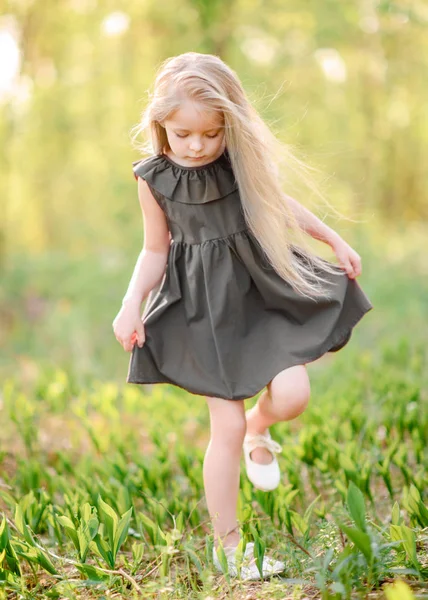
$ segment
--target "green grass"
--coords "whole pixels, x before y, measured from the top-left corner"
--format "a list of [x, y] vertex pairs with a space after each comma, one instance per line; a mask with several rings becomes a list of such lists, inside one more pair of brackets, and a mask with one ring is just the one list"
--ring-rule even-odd
[[[19, 566], [13, 574], [13, 561], [3, 561], [3, 576], [9, 576], [8, 589], [22, 590], [24, 598], [72, 597], [103, 597], [108, 589], [131, 599], [133, 585], [143, 589], [145, 597], [185, 598], [220, 597], [230, 588], [226, 578], [212, 574], [209, 553], [212, 533], [203, 496], [202, 463], [209, 430], [208, 414], [202, 397], [186, 395], [169, 386], [156, 385], [149, 395], [136, 387], [95, 380], [84, 389], [75, 386], [63, 370], [40, 374], [31, 384], [21, 385], [15, 377], [5, 382], [2, 395], [1, 467], [2, 471], [1, 501]], [[274, 425], [271, 434], [285, 446], [280, 462], [284, 477], [280, 489], [268, 494], [254, 490], [242, 470], [239, 511], [243, 534], [247, 540], [260, 538], [288, 566], [284, 577], [273, 582], [242, 584], [231, 579], [230, 586], [244, 597], [248, 588], [267, 598], [303, 598], [325, 589], [323, 598], [347, 598], [346, 593], [375, 589], [401, 574], [416, 588], [427, 577], [427, 509], [422, 507], [427, 487], [426, 456], [428, 423], [427, 410], [427, 354], [424, 343], [412, 345], [404, 338], [393, 345], [359, 351], [354, 347], [311, 365], [312, 401], [306, 412], [296, 421]], [[341, 527], [353, 524], [348, 498], [352, 490], [361, 491], [352, 502], [364, 502], [363, 516], [358, 526], [378, 549], [371, 563]], [[112, 554], [114, 534], [108, 530], [116, 517], [107, 514], [112, 510], [127, 523], [122, 546]], [[410, 537], [406, 545], [387, 546], [396, 539], [391, 528], [391, 523], [403, 527]], [[87, 532], [90, 515], [94, 518], [92, 534], [98, 532], [98, 546]], [[345, 552], [350, 554], [346, 565], [332, 578]], [[88, 571], [86, 565], [99, 566], [100, 571]], [[91, 584], [88, 574], [101, 580]], [[80, 543], [75, 537], [80, 526]], [[99, 522], [105, 523], [100, 534]]]
[[[426, 312], [427, 280], [414, 235], [407, 246], [387, 246], [363, 255], [364, 277], [361, 281], [375, 307], [356, 329], [346, 348], [308, 365], [312, 392], [309, 407], [297, 420], [272, 426], [272, 436], [285, 447], [279, 458], [283, 477], [280, 487], [270, 494], [252, 489], [242, 464], [239, 504], [240, 529], [246, 541], [254, 540], [260, 553], [264, 547], [288, 565], [283, 576], [270, 581], [245, 583], [214, 573], [211, 561], [212, 531], [204, 498], [201, 466], [209, 436], [209, 415], [204, 399], [167, 385], [141, 387], [124, 383], [127, 359], [108, 328], [99, 330], [114, 302], [97, 315], [89, 300], [67, 297], [74, 288], [70, 281], [46, 300], [52, 307], [69, 301], [69, 321], [46, 311], [26, 329], [16, 324], [9, 330], [10, 347], [20, 351], [3, 359], [3, 380], [0, 399], [0, 506], [0, 598], [216, 598], [323, 599], [372, 598], [400, 600], [423, 597], [428, 575], [427, 446], [428, 418], [428, 352], [426, 348]], [[86, 350], [88, 365], [74, 362], [76, 348], [63, 340], [78, 340], [80, 333], [91, 342]], [[27, 277], [9, 271], [6, 298], [16, 289], [29, 289]], [[38, 295], [48, 295], [48, 276], [38, 278]], [[398, 579], [406, 580], [401, 589], [387, 586]], [[119, 364], [108, 375], [108, 367], [120, 356]], [[93, 320], [78, 322], [86, 310]], [[20, 309], [10, 305], [10, 315], [18, 314]], [[46, 324], [56, 325], [44, 336]], [[41, 274], [49, 267], [38, 265]]]

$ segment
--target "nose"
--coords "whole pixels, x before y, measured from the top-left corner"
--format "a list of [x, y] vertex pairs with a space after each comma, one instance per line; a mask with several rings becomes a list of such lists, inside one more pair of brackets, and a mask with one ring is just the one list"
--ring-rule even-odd
[[201, 141], [196, 139], [194, 139], [191, 141], [190, 148], [191, 150], [197, 152], [201, 150], [203, 146], [202, 145]]

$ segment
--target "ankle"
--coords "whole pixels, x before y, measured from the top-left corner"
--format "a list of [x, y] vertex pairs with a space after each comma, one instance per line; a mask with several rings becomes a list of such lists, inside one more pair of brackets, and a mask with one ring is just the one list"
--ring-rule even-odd
[[266, 392], [264, 392], [260, 397], [256, 405], [249, 410], [247, 417], [247, 433], [254, 434], [264, 434], [269, 426], [275, 422], [272, 418], [271, 413], [269, 410], [269, 406], [270, 398], [265, 396]]
[[235, 531], [233, 531], [225, 535], [218, 535], [216, 536], [214, 544], [216, 548], [219, 546], [220, 540], [224, 548], [229, 547], [237, 547], [241, 538], [240, 533]]

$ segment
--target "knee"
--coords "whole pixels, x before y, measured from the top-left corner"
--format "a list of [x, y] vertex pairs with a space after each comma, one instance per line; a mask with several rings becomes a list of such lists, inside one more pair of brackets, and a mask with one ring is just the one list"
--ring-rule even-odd
[[244, 439], [246, 432], [246, 421], [245, 416], [239, 418], [235, 416], [235, 417], [224, 422], [220, 423], [218, 427], [212, 427], [211, 436], [220, 441], [226, 447], [231, 448], [242, 449]]
[[246, 432], [247, 425], [244, 410], [230, 401], [223, 400], [221, 405], [210, 406], [211, 436], [211, 440], [218, 441], [223, 445], [229, 448], [234, 448], [241, 449]]
[[311, 391], [309, 381], [303, 383], [296, 391], [296, 406], [298, 410], [297, 414], [303, 413], [306, 409], [309, 403]]
[[[279, 417], [288, 419], [296, 417], [302, 413], [307, 407], [309, 403], [311, 391], [309, 378], [305, 367], [299, 365], [298, 368], [292, 367], [295, 371], [281, 377], [281, 373], [270, 382], [269, 392], [276, 411]], [[284, 375], [289, 369], [282, 372]]]

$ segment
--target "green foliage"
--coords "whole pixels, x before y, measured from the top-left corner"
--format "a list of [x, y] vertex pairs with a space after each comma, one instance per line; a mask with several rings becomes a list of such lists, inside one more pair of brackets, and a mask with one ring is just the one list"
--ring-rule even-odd
[[[422, 151], [427, 125], [417, 101], [425, 94], [426, 50], [426, 18], [419, 2], [412, 0], [400, 5], [384, 1], [370, 11], [354, 10], [338, 0], [326, 4], [289, 1], [286, 8], [275, 2], [260, 6], [253, 2], [239, 2], [231, 6], [224, 0], [191, 0], [160, 7], [155, 3], [132, 1], [121, 7], [123, 21], [130, 24], [115, 34], [104, 27], [107, 19], [116, 15], [105, 2], [81, 5], [33, 3], [11, 4], [9, 9], [17, 18], [18, 37], [25, 35], [27, 43], [22, 45], [22, 75], [27, 86], [28, 100], [13, 95], [2, 98], [0, 138], [1, 147], [8, 149], [1, 164], [5, 182], [0, 187], [8, 215], [3, 224], [1, 258], [15, 251], [71, 251], [83, 261], [93, 252], [106, 251], [106, 263], [113, 264], [137, 249], [142, 235], [130, 162], [136, 156], [129, 139], [129, 127], [139, 120], [140, 102], [153, 82], [154, 71], [162, 59], [190, 49], [219, 54], [237, 71], [251, 100], [280, 136], [302, 146], [314, 163], [321, 155], [326, 173], [336, 175], [329, 191], [335, 203], [361, 218], [372, 218], [373, 209], [398, 222], [426, 217], [426, 183]], [[68, 325], [67, 304], [63, 305], [62, 324]], [[114, 248], [124, 248], [124, 256]]]
[[[127, 536], [132, 513], [132, 507], [119, 518], [113, 509], [98, 496], [98, 512], [101, 522], [104, 527], [100, 526], [97, 531], [93, 529], [93, 535], [88, 541], [93, 549], [106, 563], [108, 567], [114, 569], [117, 555], [120, 548]], [[104, 531], [108, 540], [103, 537]], [[90, 542], [93, 538], [94, 542]]]
[[[18, 356], [20, 371], [8, 370], [0, 389], [1, 447], [0, 455], [2, 517], [0, 527], [0, 590], [27, 597], [54, 598], [84, 596], [89, 587], [94, 597], [109, 593], [131, 598], [143, 589], [149, 595], [174, 593], [177, 588], [184, 598], [215, 596], [219, 587], [233, 584], [229, 576], [212, 578], [213, 537], [203, 496], [202, 468], [210, 424], [205, 404], [170, 386], [152, 386], [149, 390], [123, 384], [127, 358], [121, 354], [105, 325], [114, 311], [116, 292], [98, 304], [91, 279], [102, 281], [103, 290], [120, 289], [120, 269], [106, 273], [86, 256], [84, 268], [69, 260], [58, 261], [55, 268], [70, 275], [69, 288], [48, 288], [56, 257], [51, 263], [35, 262], [6, 274], [3, 298], [20, 298], [35, 284], [38, 293], [47, 294], [52, 310], [30, 323], [24, 320], [11, 329], [9, 352]], [[383, 597], [382, 585], [402, 576], [416, 589], [427, 576], [426, 531], [428, 524], [427, 489], [428, 405], [426, 401], [428, 355], [424, 327], [428, 289], [418, 257], [421, 249], [409, 234], [402, 264], [390, 249], [383, 257], [374, 246], [364, 245], [368, 265], [384, 261], [384, 269], [366, 273], [368, 294], [380, 309], [378, 319], [356, 329], [351, 346], [310, 366], [313, 401], [297, 422], [276, 424], [273, 434], [285, 447], [280, 459], [283, 477], [280, 487], [269, 495], [253, 488], [242, 469], [238, 507], [242, 551], [247, 541], [255, 541], [254, 556], [260, 569], [264, 553], [277, 549], [288, 568], [280, 587], [294, 581], [295, 593], [310, 596], [316, 587], [324, 599], [347, 600], [366, 593]], [[66, 327], [55, 306], [63, 305], [64, 295], [70, 294], [70, 320]], [[385, 587], [392, 598], [413, 592], [398, 585]], [[81, 298], [72, 294], [73, 288], [86, 290]], [[390, 229], [383, 246], [392, 245]], [[85, 284], [86, 273], [96, 274]], [[271, 599], [278, 592], [266, 589]]]
[[2, 522], [0, 526], [0, 566], [2, 574], [6, 574], [4, 567], [5, 565], [11, 573], [21, 576], [21, 571], [19, 563], [19, 560], [11, 543], [11, 536], [9, 527], [4, 513], [2, 517]]
[[80, 513], [80, 518], [78, 521], [78, 527], [76, 527], [72, 520], [65, 515], [61, 515], [57, 517], [58, 523], [63, 527], [66, 534], [71, 540], [76, 550], [77, 550], [80, 561], [84, 563], [86, 559], [90, 546], [91, 541], [94, 539], [98, 532], [99, 521], [95, 507], [91, 507], [88, 502], [82, 506]]
[[[72, 401], [52, 412], [52, 395], [45, 405], [39, 395], [50, 387], [35, 380], [32, 389], [9, 379], [3, 391], [3, 417], [16, 428], [7, 430], [15, 441], [21, 436], [23, 453], [27, 431], [18, 424], [19, 413], [9, 409], [19, 394], [38, 407], [37, 433], [30, 460], [18, 460], [5, 480], [10, 492], [1, 490], [13, 530], [4, 516], [0, 528], [0, 580], [11, 590], [29, 581], [24, 564], [59, 580], [68, 580], [62, 561], [72, 564], [81, 577], [76, 585], [101, 590], [112, 587], [129, 585], [137, 590], [142, 584], [166, 585], [180, 572], [190, 588], [197, 589], [200, 581], [209, 595], [213, 537], [203, 532], [208, 516], [200, 501], [203, 488], [202, 469], [207, 432], [207, 414], [202, 404], [190, 405], [174, 394], [146, 396], [143, 403], [134, 402], [132, 391], [108, 382], [95, 382], [80, 390], [75, 383]], [[254, 541], [254, 558], [260, 571], [265, 552], [278, 546], [287, 565], [287, 576], [317, 587], [324, 598], [349, 599], [354, 592], [379, 589], [383, 581], [405, 574], [417, 583], [426, 577], [426, 558], [421, 550], [427, 514], [425, 497], [427, 484], [424, 454], [417, 451], [427, 429], [427, 414], [422, 405], [425, 376], [426, 348], [417, 344], [411, 348], [400, 340], [370, 360], [356, 348], [351, 363], [340, 356], [323, 369], [313, 370], [318, 399], [301, 417], [301, 426], [292, 434], [287, 423], [276, 424], [275, 435], [286, 446], [281, 462], [283, 481], [275, 493], [267, 494], [254, 489], [242, 472], [238, 504], [241, 538], [238, 560], [247, 542]], [[172, 435], [168, 434], [169, 414], [175, 414], [178, 425]], [[63, 452], [71, 433], [76, 451]], [[49, 453], [41, 446], [49, 430]], [[58, 435], [50, 423], [61, 417]], [[418, 405], [418, 419], [413, 417], [412, 401]], [[186, 428], [194, 427], [190, 446]], [[3, 453], [1, 460], [5, 465], [11, 454]], [[219, 561], [226, 560], [219, 548]], [[227, 573], [223, 581], [233, 583]], [[365, 468], [370, 463], [380, 468]]]

